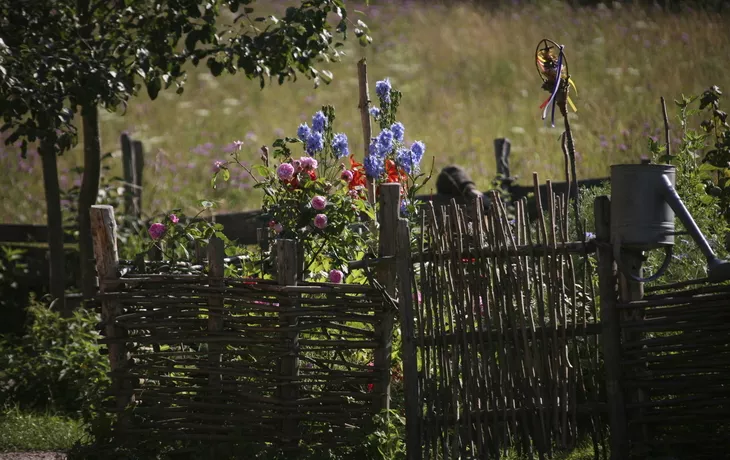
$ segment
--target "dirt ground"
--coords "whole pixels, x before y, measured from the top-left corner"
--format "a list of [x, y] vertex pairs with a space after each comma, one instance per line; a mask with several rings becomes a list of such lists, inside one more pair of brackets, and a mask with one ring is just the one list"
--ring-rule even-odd
[[17, 453], [0, 453], [0, 460], [66, 460], [66, 455], [61, 453], [55, 452], [21, 452]]

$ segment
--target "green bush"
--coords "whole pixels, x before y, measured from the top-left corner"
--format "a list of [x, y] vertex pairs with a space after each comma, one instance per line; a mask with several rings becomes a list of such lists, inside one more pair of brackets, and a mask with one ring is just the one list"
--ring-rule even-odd
[[16, 405], [23, 409], [50, 411], [69, 414], [81, 412], [85, 416], [92, 411], [108, 383], [107, 373], [109, 369], [106, 357], [101, 355], [97, 340], [100, 336], [96, 330], [99, 319], [97, 314], [82, 309], [74, 311], [71, 317], [65, 318], [38, 302], [32, 300], [27, 312], [31, 321], [25, 335], [21, 337], [10, 335], [0, 336], [0, 406]]

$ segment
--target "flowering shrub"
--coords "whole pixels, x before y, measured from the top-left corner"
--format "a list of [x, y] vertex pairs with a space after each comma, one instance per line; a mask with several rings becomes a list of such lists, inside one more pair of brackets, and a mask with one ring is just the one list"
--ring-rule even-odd
[[338, 283], [347, 277], [346, 262], [363, 256], [371, 246], [370, 233], [364, 232], [365, 226], [357, 224], [364, 218], [375, 220], [375, 213], [367, 199], [366, 190], [368, 177], [378, 187], [381, 183], [397, 182], [403, 185], [403, 214], [415, 217], [415, 209], [411, 203], [414, 194], [425, 182], [420, 167], [425, 151], [425, 145], [419, 141], [406, 145], [404, 125], [396, 120], [396, 113], [402, 94], [393, 88], [387, 78], [375, 85], [380, 107], [373, 107], [370, 113], [380, 125], [379, 134], [370, 140], [369, 154], [361, 164], [350, 153], [347, 134], [334, 130], [335, 109], [327, 105], [314, 114], [310, 124], [304, 122], [297, 128], [296, 137], [275, 140], [271, 154], [264, 148], [263, 163], [249, 169], [238, 160], [237, 153], [233, 152], [233, 160], [221, 165], [214, 175], [213, 184], [219, 176], [228, 181], [230, 165], [237, 164], [245, 169], [257, 183], [255, 187], [264, 191], [263, 208], [269, 219], [269, 228], [274, 238], [294, 239], [304, 247], [304, 271], [310, 271], [314, 278]]

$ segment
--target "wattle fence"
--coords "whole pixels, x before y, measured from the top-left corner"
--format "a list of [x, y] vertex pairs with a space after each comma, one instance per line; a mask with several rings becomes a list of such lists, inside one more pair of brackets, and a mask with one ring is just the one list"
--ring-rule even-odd
[[730, 365], [730, 286], [698, 279], [650, 290], [618, 273], [610, 244], [610, 202], [606, 196], [596, 200], [596, 239], [575, 241], [564, 197], [547, 188], [547, 209], [538, 206], [536, 219], [529, 215], [523, 199], [509, 213], [496, 198], [487, 213], [479, 202], [465, 206], [426, 206], [415, 246], [406, 220], [398, 217], [400, 187], [392, 183], [381, 188], [379, 257], [351, 264], [375, 272], [371, 286], [298, 283], [294, 242], [277, 240], [277, 281], [224, 278], [220, 241], [209, 242], [207, 273], [180, 275], [118, 274], [111, 209], [94, 207], [95, 249], [100, 280], [102, 308], [114, 384], [115, 410], [122, 415], [116, 429], [140, 439], [174, 439], [241, 442], [295, 450], [303, 444], [331, 447], [355, 443], [372, 428], [371, 417], [389, 407], [394, 320], [400, 318], [407, 459], [498, 459], [511, 452], [540, 460], [587, 443], [596, 458], [629, 459], [661, 454], [684, 458], [724, 458], [730, 449]]

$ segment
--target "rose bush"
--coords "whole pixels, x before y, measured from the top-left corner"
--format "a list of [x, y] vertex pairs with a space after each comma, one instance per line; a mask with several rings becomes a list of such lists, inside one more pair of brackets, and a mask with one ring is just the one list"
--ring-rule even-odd
[[269, 220], [269, 228], [273, 238], [295, 239], [304, 249], [303, 271], [309, 273], [311, 279], [335, 282], [347, 281], [352, 282], [359, 276], [348, 272], [346, 262], [361, 258], [376, 246], [363, 221], [375, 219], [375, 209], [368, 203], [366, 190], [368, 178], [374, 183], [376, 194], [381, 183], [397, 182], [402, 185], [402, 214], [416, 219], [416, 209], [412, 204], [415, 193], [429, 179], [421, 171], [421, 163], [425, 153], [425, 145], [422, 141], [406, 142], [404, 125], [395, 118], [402, 94], [393, 88], [387, 78], [375, 84], [380, 106], [369, 111], [379, 125], [379, 133], [370, 140], [369, 155], [359, 164], [350, 152], [347, 134], [334, 130], [335, 109], [327, 105], [314, 114], [310, 123], [301, 123], [295, 136], [275, 140], [273, 150], [263, 149], [262, 164], [249, 168], [238, 160], [238, 152], [234, 152], [232, 160], [221, 164], [214, 174], [213, 185], [219, 177], [226, 181], [230, 176], [229, 168], [237, 165], [245, 169], [256, 182], [255, 187], [264, 191], [263, 208]]

